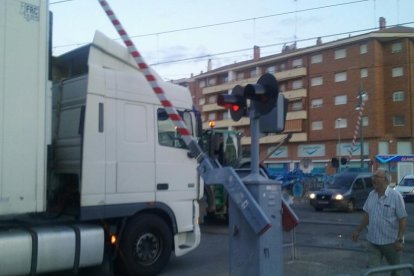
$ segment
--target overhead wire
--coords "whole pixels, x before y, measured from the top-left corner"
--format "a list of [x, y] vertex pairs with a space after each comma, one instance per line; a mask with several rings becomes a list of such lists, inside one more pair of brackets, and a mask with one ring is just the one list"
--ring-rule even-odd
[[[354, 1], [348, 2], [317, 7], [299, 10], [273, 14], [262, 16], [250, 18], [228, 21], [217, 23], [183, 28], [164, 31], [152, 33], [137, 35], [130, 35], [131, 38], [135, 38], [151, 36], [157, 36], [165, 34], [180, 32], [193, 30], [213, 27], [231, 24], [240, 23], [244, 22], [269, 18], [274, 17], [302, 12], [317, 10], [328, 8], [353, 4], [370, 1], [371, 0], [358, 0]], [[80, 42], [78, 43], [59, 45], [52, 47], [54, 48], [58, 48], [76, 46], [87, 44], [88, 43], [84, 43]], [[60, 0], [62, 1], [52, 3], [54, 4], [62, 2], [73, 1], [75, 0]], [[117, 38], [113, 40], [120, 40]]]
[[[267, 48], [272, 47], [279, 46], [296, 42], [304, 42], [314, 40], [318, 38], [327, 38], [331, 37], [344, 35], [356, 33], [368, 32], [373, 30], [377, 30], [377, 28], [370, 28], [366, 29], [363, 29], [351, 31], [332, 34], [321, 36], [302, 39], [283, 42], [272, 44], [259, 46], [262, 48]], [[222, 52], [199, 56], [186, 58], [167, 61], [163, 62], [159, 62], [151, 64], [150, 65], [154, 66], [179, 62], [188, 61], [194, 60], [223, 55], [248, 51], [251, 51], [251, 48], [243, 48], [245, 49], [240, 49]], [[414, 20], [413, 22], [408, 22], [396, 25], [391, 25], [388, 27], [402, 26], [407, 25], [414, 24]]]

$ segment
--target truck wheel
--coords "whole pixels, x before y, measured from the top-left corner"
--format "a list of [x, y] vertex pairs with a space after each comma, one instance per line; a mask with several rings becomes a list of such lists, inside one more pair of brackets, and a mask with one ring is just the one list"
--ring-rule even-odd
[[120, 256], [122, 265], [121, 269], [125, 271], [129, 275], [153, 275], [157, 274], [165, 267], [169, 260], [171, 253], [173, 244], [172, 233], [170, 228], [164, 220], [154, 215], [145, 214], [136, 217], [128, 222], [120, 243]]

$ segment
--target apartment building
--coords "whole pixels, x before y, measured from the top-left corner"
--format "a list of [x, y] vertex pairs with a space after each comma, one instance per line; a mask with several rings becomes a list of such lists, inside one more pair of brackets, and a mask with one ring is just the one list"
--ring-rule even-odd
[[[299, 167], [305, 171], [332, 173], [336, 171], [332, 166], [332, 158], [346, 157], [350, 161], [342, 167], [371, 169], [380, 165], [376, 160], [378, 154], [391, 154], [412, 155], [414, 122], [413, 118], [414, 96], [414, 28], [398, 26], [389, 28], [385, 28], [385, 19], [381, 18], [379, 30], [373, 32], [325, 43], [318, 39], [314, 46], [298, 49], [295, 45], [285, 46], [281, 53], [264, 57], [260, 57], [260, 48], [255, 45], [253, 59], [210, 70], [193, 77], [190, 86], [195, 102], [202, 112], [203, 126], [207, 129], [209, 121], [214, 120], [217, 128], [228, 128], [241, 131], [244, 135], [242, 142], [245, 154], [249, 154], [250, 139], [249, 118], [243, 118], [237, 122], [232, 121], [228, 111], [216, 104], [218, 94], [230, 93], [234, 86], [255, 83], [263, 73], [271, 73], [277, 78], [281, 92], [289, 101], [285, 133], [265, 135], [260, 139], [260, 157], [270, 170], [276, 172], [287, 172]], [[275, 146], [290, 132], [292, 136], [289, 142], [274, 152]], [[398, 164], [386, 164], [392, 172]]]

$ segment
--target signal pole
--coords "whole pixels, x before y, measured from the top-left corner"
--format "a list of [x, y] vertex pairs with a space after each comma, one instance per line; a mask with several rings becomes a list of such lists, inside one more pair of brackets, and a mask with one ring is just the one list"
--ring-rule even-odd
[[[264, 75], [259, 80], [256, 86], [250, 85], [246, 86], [244, 95], [249, 95], [251, 102], [249, 112], [251, 136], [251, 165], [250, 172], [242, 179], [247, 188], [259, 205], [263, 211], [269, 218], [272, 226], [264, 234], [260, 235], [255, 234], [247, 224], [245, 219], [242, 216], [239, 209], [235, 207], [233, 202], [230, 200], [229, 232], [230, 254], [230, 276], [236, 276], [240, 275], [283, 276], [283, 270], [282, 218], [281, 215], [282, 204], [281, 199], [281, 183], [270, 179], [265, 176], [260, 174], [259, 161], [260, 150], [259, 139], [261, 124], [260, 117], [268, 113], [277, 114], [271, 110], [277, 108], [278, 92], [277, 83], [276, 79], [269, 78], [269, 75]], [[275, 100], [270, 108], [262, 101], [260, 101], [260, 95], [264, 95], [264, 93], [274, 93]], [[265, 92], [261, 90], [272, 87], [272, 92]], [[277, 118], [273, 118], [272, 123], [275, 124]]]

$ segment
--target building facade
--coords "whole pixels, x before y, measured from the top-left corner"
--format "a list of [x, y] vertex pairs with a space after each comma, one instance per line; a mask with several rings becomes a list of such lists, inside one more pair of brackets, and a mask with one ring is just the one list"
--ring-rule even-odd
[[[414, 28], [402, 27], [385, 28], [383, 24], [378, 31], [326, 43], [318, 39], [315, 46], [299, 49], [294, 45], [284, 48], [280, 54], [260, 58], [260, 48], [254, 47], [254, 59], [210, 70], [193, 77], [190, 82], [190, 89], [194, 96], [195, 103], [202, 111], [203, 125], [206, 129], [210, 120], [214, 120], [217, 128], [229, 128], [241, 131], [244, 135], [241, 142], [248, 156], [250, 140], [249, 118], [243, 118], [237, 122], [232, 121], [227, 110], [217, 105], [217, 95], [230, 92], [234, 86], [255, 83], [262, 74], [271, 73], [277, 78], [280, 90], [289, 101], [286, 125], [283, 133], [266, 135], [260, 138], [260, 155], [263, 162], [272, 172], [287, 172], [299, 167], [305, 171], [332, 173], [339, 169], [332, 167], [332, 158], [345, 157], [349, 162], [342, 167], [370, 170], [378, 164], [375, 157], [379, 154], [392, 154], [413, 155], [414, 66]], [[285, 137], [287, 133], [293, 134], [288, 143], [274, 151], [277, 144]]]

